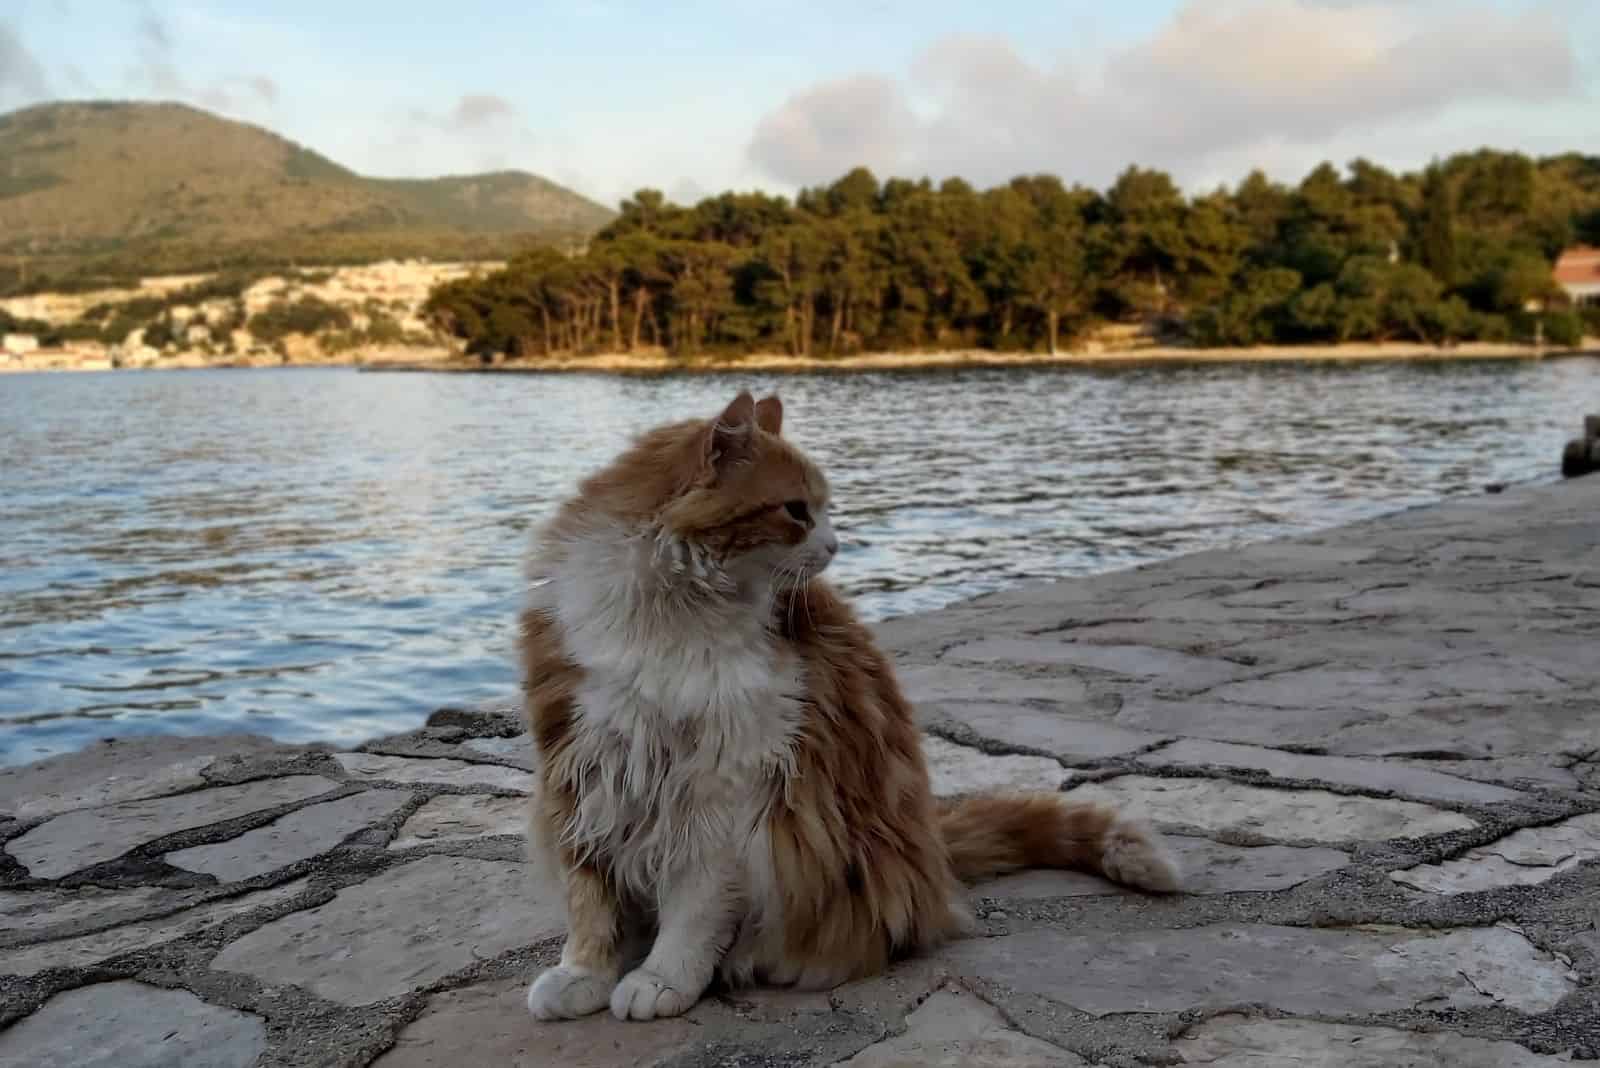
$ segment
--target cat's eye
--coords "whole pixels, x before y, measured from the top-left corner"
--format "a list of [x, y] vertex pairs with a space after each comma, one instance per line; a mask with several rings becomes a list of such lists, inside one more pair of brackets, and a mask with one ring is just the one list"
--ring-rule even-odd
[[810, 510], [806, 502], [799, 500], [794, 500], [785, 503], [783, 507], [790, 517], [799, 522], [809, 524], [811, 520]]

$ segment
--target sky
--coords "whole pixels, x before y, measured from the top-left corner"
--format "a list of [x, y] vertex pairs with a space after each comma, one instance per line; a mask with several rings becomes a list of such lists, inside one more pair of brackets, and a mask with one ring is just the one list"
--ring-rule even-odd
[[1542, 154], [1573, 150], [1600, 155], [1600, 3], [1592, 0], [967, 0], [640, 0], [448, 0], [0, 0], [0, 112], [58, 98], [178, 100], [266, 127], [367, 175], [416, 177], [514, 168], [544, 175], [610, 206], [640, 187], [659, 188], [681, 203], [730, 188], [785, 192], [827, 182], [860, 163], [885, 176], [961, 176], [982, 187], [1036, 171], [1103, 188], [1129, 163], [1164, 168], [1195, 191], [1238, 180], [1254, 167], [1293, 182], [1325, 158], [1343, 164], [1361, 156], [1394, 168], [1485, 145]]

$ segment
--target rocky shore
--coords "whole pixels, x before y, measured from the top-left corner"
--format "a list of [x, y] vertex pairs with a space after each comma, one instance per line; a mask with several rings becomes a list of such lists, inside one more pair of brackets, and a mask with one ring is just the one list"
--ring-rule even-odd
[[686, 358], [659, 352], [560, 356], [488, 362], [454, 355], [418, 360], [393, 359], [367, 369], [389, 371], [480, 373], [587, 373], [649, 375], [677, 373], [784, 374], [906, 371], [998, 367], [1099, 367], [1159, 364], [1369, 362], [1377, 361], [1528, 360], [1600, 353], [1600, 339], [1591, 339], [1582, 348], [1566, 349], [1495, 343], [1466, 343], [1447, 347], [1402, 343], [1202, 348], [1156, 345], [1121, 347], [1099, 343], [1056, 354], [970, 350], [870, 353], [831, 357], [805, 357], [768, 353], [734, 356]]
[[344, 752], [237, 737], [118, 741], [0, 775], [0, 1066], [499, 1065], [547, 1066], [926, 1065], [1537, 1068], [1600, 1055], [1600, 480], [1581, 479], [1429, 508], [1316, 534], [996, 595], [879, 627], [922, 714], [939, 792], [1018, 786], [1116, 800], [1168, 829], [1189, 872], [1185, 894], [1154, 899], [1070, 872], [1028, 872], [974, 888], [979, 935], [880, 977], [819, 994], [743, 990], [710, 997], [684, 1019], [630, 1025], [603, 1016], [561, 1025], [535, 1025], [522, 1007], [524, 984], [559, 955], [561, 907], [523, 863], [521, 801], [530, 781], [527, 737], [514, 710], [441, 710], [419, 729]]

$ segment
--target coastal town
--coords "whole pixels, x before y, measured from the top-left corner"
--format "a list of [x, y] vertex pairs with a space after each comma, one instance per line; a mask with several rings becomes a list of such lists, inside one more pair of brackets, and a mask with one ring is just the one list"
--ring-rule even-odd
[[[33, 322], [33, 333], [15, 329], [0, 336], [0, 371], [35, 371], [351, 365], [480, 370], [486, 362], [463, 354], [460, 344], [425, 317], [426, 302], [439, 286], [501, 270], [501, 262], [449, 263], [392, 260], [367, 265], [286, 271], [255, 278], [233, 295], [204, 295], [210, 274], [143, 278], [137, 287], [74, 293], [43, 293], [0, 299], [0, 311], [11, 323]], [[1600, 337], [1586, 336], [1576, 345], [1495, 342], [1436, 345], [1403, 342], [1207, 349], [1165, 344], [1137, 325], [1101, 327], [1064, 356], [1067, 362], [1131, 361], [1484, 358], [1534, 358], [1600, 349]], [[814, 368], [889, 370], [957, 366], [1011, 366], [1052, 361], [1042, 354], [957, 350], [945, 352], [868, 354], [830, 359], [759, 353], [733, 362], [737, 368], [779, 372]], [[499, 353], [487, 366], [503, 370], [664, 371], [696, 365], [658, 349], [642, 353], [509, 360]], [[1558, 257], [1550, 280], [1573, 308], [1600, 307], [1600, 248], [1577, 244]], [[149, 317], [119, 340], [59, 340], [62, 329], [130, 307]], [[330, 308], [328, 319], [265, 338], [248, 326], [277, 311], [305, 306]], [[731, 361], [698, 361], [705, 370]], [[151, 322], [161, 324], [160, 338], [152, 337]]]

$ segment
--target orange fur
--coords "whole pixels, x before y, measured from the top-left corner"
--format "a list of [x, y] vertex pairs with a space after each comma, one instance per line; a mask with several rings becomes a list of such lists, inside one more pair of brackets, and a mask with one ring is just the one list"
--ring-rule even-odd
[[[736, 923], [714, 950], [725, 978], [822, 987], [877, 972], [897, 957], [932, 947], [970, 926], [959, 883], [1031, 866], [1077, 868], [1157, 890], [1175, 889], [1175, 871], [1154, 835], [1108, 808], [1047, 795], [972, 798], [943, 804], [933, 797], [914, 719], [887, 659], [841, 597], [816, 574], [829, 491], [819, 471], [781, 436], [782, 405], [743, 394], [716, 420], [683, 422], [649, 432], [612, 465], [588, 480], [548, 527], [537, 561], [550, 575], [575, 566], [579, 549], [613, 529], [638, 530], [693, 548], [713, 575], [709, 586], [675, 594], [671, 605], [752, 606], [773, 665], [793, 665], [802, 687], [783, 753], [748, 786], [762, 844], [727, 888]], [[629, 838], [585, 839], [578, 811], [584, 789], [607, 788], [592, 772], [596, 756], [577, 757], [581, 745], [639, 745], [636, 735], [604, 743], [576, 699], [587, 679], [583, 656], [551, 608], [532, 608], [523, 617], [522, 647], [527, 705], [541, 769], [533, 823], [558, 866], [567, 871], [572, 928], [568, 955], [593, 970], [613, 969], [625, 913], [671, 907], [631, 884], [625, 874]], [[690, 718], [635, 729], [694, 733], [707, 744], [725, 744], [712, 723]], [[739, 713], [756, 723], [779, 712], [751, 706]], [[687, 664], [652, 665], [666, 676], [699, 670]], [[751, 561], [774, 560], [769, 588]], [[701, 991], [662, 1002], [681, 1012]], [[638, 834], [648, 832], [654, 813], [635, 814]], [[612, 1002], [614, 1012], [638, 1016], [637, 997], [631, 1006]], [[655, 641], [652, 619], [644, 619], [640, 632]]]

